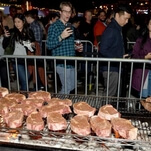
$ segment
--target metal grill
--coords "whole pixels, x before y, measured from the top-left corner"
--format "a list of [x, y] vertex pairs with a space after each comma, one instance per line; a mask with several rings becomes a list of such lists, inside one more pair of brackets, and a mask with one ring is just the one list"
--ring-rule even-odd
[[151, 147], [151, 124], [150, 117], [151, 119], [151, 114], [143, 108], [140, 104], [140, 100], [123, 98], [103, 97], [72, 95], [68, 95], [52, 94], [52, 97], [57, 97], [63, 99], [67, 99], [65, 98], [71, 99], [73, 103], [81, 101], [84, 101], [94, 107], [98, 110], [102, 106], [106, 104], [112, 104], [121, 114], [123, 118], [131, 119], [133, 125], [138, 128], [138, 134], [136, 140], [130, 140], [119, 138], [115, 138], [114, 133], [108, 138], [99, 137], [92, 133], [88, 136], [84, 137], [78, 136], [80, 135], [75, 134], [71, 131], [69, 121], [75, 115], [72, 113], [64, 116], [68, 122], [68, 126], [65, 131], [61, 131], [55, 132], [48, 130], [47, 125], [45, 126], [44, 130], [38, 132], [36, 131], [30, 131], [26, 129], [26, 123], [24, 122], [22, 127], [14, 129], [9, 128], [3, 123], [3, 119], [1, 117], [0, 130], [0, 144], [11, 144], [35, 147], [48, 148], [62, 149], [73, 150], [83, 150], [81, 151], [90, 150], [115, 150], [117, 151], [123, 149], [141, 150], [143, 151]]

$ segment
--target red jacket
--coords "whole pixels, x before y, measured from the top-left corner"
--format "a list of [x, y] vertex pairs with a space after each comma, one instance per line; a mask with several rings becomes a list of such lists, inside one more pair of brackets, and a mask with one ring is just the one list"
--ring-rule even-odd
[[98, 42], [97, 41], [97, 36], [101, 36], [104, 31], [106, 27], [100, 20], [98, 20], [95, 25], [93, 30], [94, 38], [94, 44], [96, 47]]

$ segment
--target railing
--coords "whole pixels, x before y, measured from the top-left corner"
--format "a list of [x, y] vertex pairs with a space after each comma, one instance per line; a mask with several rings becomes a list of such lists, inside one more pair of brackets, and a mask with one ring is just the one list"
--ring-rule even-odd
[[[117, 93], [117, 97], [121, 97], [121, 91], [123, 91], [126, 93], [124, 97], [132, 98], [131, 97], [131, 85], [134, 66], [134, 65], [139, 64], [143, 65], [142, 66], [143, 71], [141, 83], [141, 86], [140, 99], [141, 97], [143, 85], [144, 74], [146, 67], [146, 65], [151, 63], [151, 61], [147, 60], [137, 59], [116, 59], [102, 58], [80, 57], [65, 57], [43, 56], [14, 56], [4, 55], [6, 56], [1, 56], [0, 59], [1, 59], [5, 60], [6, 64], [8, 81], [8, 86], [9, 90], [12, 90], [12, 84], [10, 78], [10, 66], [13, 59], [13, 63], [16, 67], [16, 71], [19, 71], [17, 69], [18, 59], [24, 59], [25, 66], [26, 72], [27, 90], [28, 91], [30, 91], [30, 82], [28, 79], [28, 61], [31, 60], [33, 61], [34, 69], [36, 74], [35, 75], [36, 82], [35, 85], [35, 90], [38, 90], [38, 83], [37, 72], [38, 64], [37, 66], [38, 61], [41, 61], [42, 66], [44, 70], [45, 86], [44, 90], [53, 92], [54, 93], [58, 93], [60, 88], [59, 81], [56, 70], [57, 62], [62, 60], [65, 67], [66, 67], [68, 61], [72, 61], [75, 67], [75, 77], [74, 81], [76, 86], [74, 94], [93, 95], [97, 96], [102, 95], [103, 84], [102, 84], [100, 80], [101, 80], [102, 76], [101, 77], [100, 67], [103, 62], [107, 62], [108, 66], [108, 71], [111, 71], [110, 70], [110, 63], [115, 62], [119, 63], [119, 73]], [[52, 79], [53, 83], [53, 87], [51, 90], [47, 87], [49, 83], [47, 79], [47, 74], [50, 72], [46, 69], [50, 63], [53, 64], [53, 68], [51, 70], [53, 78]], [[89, 72], [88, 67], [89, 63], [94, 65], [93, 66], [93, 71], [91, 71], [93, 75], [93, 83], [91, 80], [92, 89], [91, 87], [91, 92], [89, 92]], [[20, 84], [19, 79], [18, 72], [16, 72], [15, 76], [16, 82], [16, 91], [20, 91]], [[83, 70], [79, 72], [79, 63], [84, 63], [85, 65]], [[127, 82], [125, 83], [126, 87], [122, 90], [121, 87], [121, 82], [123, 85], [123, 82]], [[124, 77], [120, 77], [122, 76], [124, 71], [126, 81], [122, 81]], [[83, 79], [82, 84], [78, 84], [80, 79]], [[104, 96], [108, 96], [108, 86], [107, 88], [107, 92]], [[107, 83], [109, 83], [109, 72], [107, 77], [108, 81]], [[66, 77], [66, 73], [65, 76], [65, 81], [67, 80]], [[66, 88], [66, 84], [65, 82], [65, 86]], [[79, 73], [82, 72], [82, 74]]]

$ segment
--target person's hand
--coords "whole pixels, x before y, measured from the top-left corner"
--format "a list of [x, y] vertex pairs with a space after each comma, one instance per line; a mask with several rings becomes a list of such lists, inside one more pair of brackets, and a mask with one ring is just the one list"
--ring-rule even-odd
[[131, 57], [130, 54], [125, 54], [124, 53], [123, 58], [130, 58]]
[[145, 57], [145, 59], [151, 59], [151, 52], [149, 52]]
[[83, 50], [83, 45], [78, 39], [75, 43], [75, 50], [79, 52], [82, 52]]
[[64, 28], [66, 29], [62, 32], [61, 37], [63, 39], [67, 38], [68, 37], [73, 34], [73, 30], [69, 27], [68, 28]]
[[4, 29], [4, 35], [5, 37], [9, 37], [10, 36], [10, 32], [9, 31]]

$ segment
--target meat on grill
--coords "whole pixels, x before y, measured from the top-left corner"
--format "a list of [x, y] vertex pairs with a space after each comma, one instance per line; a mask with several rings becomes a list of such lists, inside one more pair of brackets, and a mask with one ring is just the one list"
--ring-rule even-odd
[[12, 107], [10, 107], [10, 112], [14, 111], [18, 111], [23, 112], [23, 105], [21, 104], [17, 104]]
[[110, 123], [110, 122], [105, 119], [102, 119], [98, 116], [92, 116], [90, 119], [90, 124], [92, 129], [96, 134], [97, 136], [102, 137], [109, 137], [111, 134], [111, 127], [112, 127]]
[[77, 134], [82, 136], [86, 136], [90, 134], [91, 133], [91, 129], [90, 124], [88, 121], [88, 117], [84, 115], [77, 115], [73, 117], [70, 122], [70, 126], [72, 131]]
[[9, 111], [9, 109], [7, 105], [5, 104], [1, 104], [0, 102], [0, 115], [2, 116], [8, 113]]
[[28, 105], [22, 105], [22, 112], [23, 112], [25, 116], [29, 116], [32, 112], [36, 111], [36, 108], [34, 106]]
[[23, 102], [22, 100], [22, 104], [23, 104], [30, 106], [34, 106], [32, 107], [37, 109], [42, 107], [44, 102], [44, 100], [42, 99], [32, 99], [29, 98], [25, 99]]
[[73, 106], [74, 113], [78, 115], [85, 115], [89, 117], [93, 116], [96, 110], [96, 108], [91, 107], [88, 103], [81, 101], [80, 102], [74, 103]]
[[48, 129], [53, 131], [57, 131], [64, 130], [67, 128], [67, 121], [66, 120], [61, 114], [57, 113], [49, 113], [47, 117], [47, 121]]
[[9, 110], [17, 104], [16, 100], [10, 99], [8, 99], [3, 97], [1, 98], [0, 99], [0, 115], [4, 115], [9, 112]]
[[64, 104], [62, 104], [62, 105], [58, 103], [53, 103], [55, 104], [51, 104], [43, 106], [41, 110], [40, 111], [43, 118], [44, 116], [44, 118], [48, 116], [48, 114], [53, 112], [54, 113], [64, 114], [68, 114], [72, 112], [69, 106]]
[[40, 90], [41, 91], [31, 92], [29, 93], [28, 98], [37, 99], [44, 99], [42, 100], [47, 101], [51, 99], [51, 96], [49, 92], [44, 91]]
[[21, 126], [22, 125], [24, 116], [22, 112], [20, 111], [12, 111], [14, 112], [9, 112], [3, 116], [3, 118], [5, 122], [8, 126], [8, 127], [13, 128], [17, 128]]
[[42, 118], [40, 113], [36, 111], [34, 112], [33, 112], [27, 117], [26, 122], [26, 128], [29, 130], [34, 130], [39, 131], [44, 129], [44, 122]]
[[148, 102], [144, 100], [142, 100], [141, 103], [144, 108], [148, 111], [151, 112], [151, 102]]
[[105, 105], [101, 107], [100, 108], [98, 114], [99, 117], [107, 120], [111, 120], [113, 118], [117, 117], [121, 117], [121, 115], [112, 105], [108, 104], [109, 105]]
[[17, 100], [15, 101], [19, 103], [26, 99], [25, 95], [17, 93], [10, 93], [6, 95], [5, 94], [5, 98], [10, 99], [12, 99]]
[[0, 97], [3, 97], [9, 93], [8, 89], [3, 87], [0, 87]]
[[8, 107], [9, 109], [16, 105], [17, 104], [16, 100], [12, 99], [8, 99], [4, 97], [0, 98], [0, 106], [4, 105]]
[[56, 103], [61, 105], [64, 104], [70, 106], [72, 106], [72, 101], [69, 99], [62, 99], [64, 100], [57, 98], [53, 98], [48, 101], [46, 102], [49, 104], [55, 104]]
[[146, 98], [146, 102], [150, 102], [151, 104], [151, 97], [147, 97], [149, 98]]
[[116, 138], [120, 136], [121, 137], [127, 139], [133, 140], [136, 139], [137, 135], [137, 133], [138, 129], [132, 125], [131, 121], [123, 118], [112, 118], [111, 121], [112, 126], [115, 133], [115, 136]]

